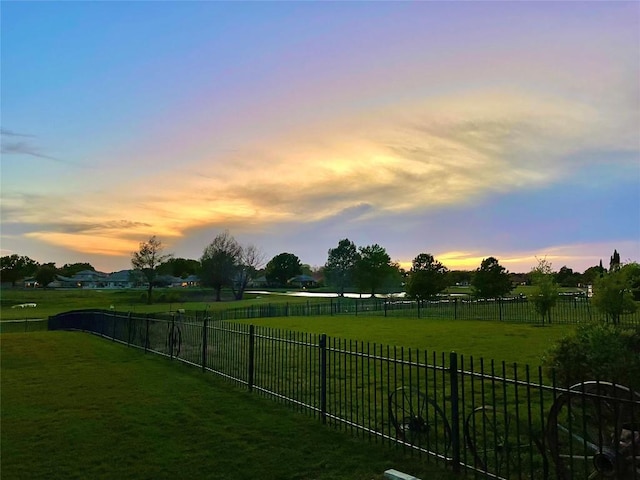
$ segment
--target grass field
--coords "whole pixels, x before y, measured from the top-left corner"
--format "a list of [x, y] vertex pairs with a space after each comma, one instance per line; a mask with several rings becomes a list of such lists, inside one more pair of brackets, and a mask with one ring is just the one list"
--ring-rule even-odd
[[[149, 313], [166, 312], [180, 308], [191, 310], [209, 310], [234, 308], [243, 306], [277, 301], [290, 302], [306, 302], [306, 299], [293, 297], [246, 295], [246, 299], [239, 301], [231, 301], [229, 292], [224, 296], [228, 301], [214, 302], [214, 295], [211, 289], [154, 289], [154, 303], [148, 305], [142, 297], [147, 290], [135, 289], [122, 290], [100, 289], [70, 289], [66, 290], [26, 289], [17, 289], [5, 288], [0, 291], [0, 320], [22, 320], [26, 318], [43, 318], [60, 313], [80, 309], [110, 309], [112, 305], [115, 310], [124, 312]], [[36, 303], [36, 308], [13, 308], [24, 303]]]
[[378, 316], [324, 316], [322, 317], [290, 317], [251, 319], [242, 322], [288, 330], [315, 333], [324, 333], [331, 336], [345, 339], [376, 343], [386, 345], [416, 348], [424, 350], [448, 353], [454, 351], [465, 356], [483, 357], [487, 360], [493, 359], [510, 363], [528, 364], [536, 367], [541, 364], [542, 355], [557, 340], [574, 331], [575, 325], [549, 325], [542, 327], [537, 325], [504, 323], [492, 321], [474, 321], [437, 319], [397, 318], [386, 318]]
[[55, 332], [2, 335], [2, 408], [1, 457], [3, 478], [22, 479], [146, 478], [303, 479], [382, 479], [384, 470], [394, 468], [429, 480], [449, 480], [455, 478], [440, 466], [428, 463], [426, 458], [404, 456], [401, 451], [356, 439], [321, 425], [317, 419], [292, 412], [268, 399], [250, 394], [210, 374], [201, 374], [199, 370], [81, 333]]

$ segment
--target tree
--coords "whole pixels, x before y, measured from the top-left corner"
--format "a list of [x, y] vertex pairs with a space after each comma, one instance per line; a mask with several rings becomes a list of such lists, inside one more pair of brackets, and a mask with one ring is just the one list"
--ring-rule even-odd
[[480, 298], [499, 298], [509, 293], [513, 287], [508, 272], [504, 267], [500, 265], [497, 259], [493, 257], [483, 259], [480, 266], [475, 272], [472, 281], [472, 285], [476, 296]]
[[610, 272], [619, 269], [621, 266], [620, 256], [616, 249], [614, 249], [614, 251], [611, 257], [610, 258], [610, 265], [609, 270]]
[[448, 286], [457, 285], [466, 285], [470, 284], [473, 274], [473, 273], [469, 271], [457, 270], [449, 270], [447, 276], [448, 280], [447, 281]]
[[329, 249], [327, 262], [325, 263], [324, 270], [325, 277], [328, 284], [335, 287], [339, 296], [343, 296], [346, 287], [352, 284], [357, 261], [360, 257], [356, 245], [347, 238], [339, 241], [336, 248]]
[[44, 288], [45, 288], [56, 279], [56, 277], [58, 270], [55, 265], [55, 263], [48, 263], [40, 266], [35, 273], [35, 279], [38, 284]]
[[173, 256], [170, 254], [163, 254], [164, 248], [161, 241], [154, 235], [146, 242], [140, 242], [138, 251], [132, 253], [132, 257], [131, 262], [134, 269], [138, 271], [144, 278], [148, 285], [147, 301], [150, 305], [152, 301], [152, 290], [154, 286], [154, 281], [157, 275], [157, 267]]
[[422, 301], [431, 299], [446, 289], [447, 285], [447, 275], [448, 269], [438, 261], [429, 253], [421, 253], [413, 260], [406, 288], [407, 295], [412, 298]]
[[594, 284], [593, 304], [601, 311], [606, 314], [607, 318], [617, 325], [619, 323], [620, 315], [635, 312], [637, 308], [634, 298], [634, 285], [640, 284], [640, 265], [637, 263], [630, 263], [623, 266], [613, 269], [596, 280]]
[[291, 278], [302, 273], [302, 265], [299, 259], [296, 255], [289, 253], [281, 253], [272, 258], [267, 264], [265, 268], [265, 276], [268, 282], [280, 286], [285, 286], [290, 278]]
[[581, 278], [581, 283], [585, 285], [594, 284], [595, 280], [603, 275], [603, 270], [601, 265], [597, 265], [588, 268], [582, 273]]
[[11, 282], [12, 286], [15, 286], [17, 281], [28, 276], [34, 275], [39, 266], [37, 262], [26, 256], [20, 256], [16, 254], [8, 256], [4, 256], [0, 258], [0, 277], [2, 282]]
[[255, 245], [249, 245], [242, 248], [241, 256], [232, 285], [232, 289], [236, 300], [242, 300], [244, 292], [250, 280], [255, 277], [258, 271], [264, 263], [264, 255]]
[[157, 272], [161, 275], [170, 275], [175, 277], [184, 278], [198, 273], [200, 269], [200, 262], [192, 259], [178, 258], [171, 258], [159, 265]]
[[221, 302], [221, 291], [223, 287], [231, 287], [238, 267], [241, 262], [242, 252], [242, 247], [227, 230], [215, 237], [213, 241], [206, 247], [200, 260], [201, 266], [201, 281], [206, 286], [213, 287], [216, 295], [215, 302]]
[[575, 287], [579, 284], [580, 275], [567, 266], [563, 266], [555, 275], [555, 280], [558, 285], [565, 287]]
[[551, 323], [551, 309], [557, 302], [559, 291], [558, 285], [555, 281], [551, 263], [544, 259], [538, 259], [538, 265], [531, 270], [530, 274], [531, 282], [534, 288], [531, 296], [536, 312], [540, 314], [542, 319], [543, 324], [548, 317], [548, 323]]
[[361, 292], [368, 291], [373, 296], [393, 273], [394, 269], [392, 265], [390, 257], [384, 248], [376, 244], [359, 248], [359, 257], [356, 262], [355, 267], [355, 281]]
[[95, 268], [89, 263], [75, 263], [71, 264], [66, 264], [61, 268], [59, 270], [59, 274], [66, 277], [71, 277], [82, 271], [88, 270], [95, 271]]

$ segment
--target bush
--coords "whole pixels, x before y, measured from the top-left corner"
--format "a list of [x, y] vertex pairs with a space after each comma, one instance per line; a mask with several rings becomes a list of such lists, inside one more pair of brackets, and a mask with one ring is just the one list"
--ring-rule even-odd
[[640, 391], [640, 328], [625, 328], [609, 324], [599, 324], [593, 323], [579, 326], [574, 334], [564, 337], [543, 356], [543, 364], [546, 371], [551, 377], [554, 371], [557, 385], [568, 386], [587, 380], [599, 380], [612, 382], [628, 386], [636, 391]]

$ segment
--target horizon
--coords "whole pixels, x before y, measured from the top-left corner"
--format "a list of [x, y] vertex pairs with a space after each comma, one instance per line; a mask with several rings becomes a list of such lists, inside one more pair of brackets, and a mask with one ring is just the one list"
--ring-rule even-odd
[[240, 2], [2, 2], [2, 102], [1, 255], [21, 254], [40, 262], [89, 263], [102, 272], [129, 269], [132, 251], [155, 234], [175, 256], [197, 260], [216, 235], [227, 230], [242, 244], [255, 244], [269, 258], [288, 251], [315, 268], [325, 264], [328, 250], [347, 237], [358, 246], [380, 244], [394, 261], [406, 267], [419, 253], [430, 253], [451, 270], [476, 270], [483, 258], [494, 257], [510, 272], [527, 273], [544, 257], [558, 270], [564, 265], [579, 272], [603, 262], [617, 249], [624, 263], [640, 260], [640, 9], [639, 2]]

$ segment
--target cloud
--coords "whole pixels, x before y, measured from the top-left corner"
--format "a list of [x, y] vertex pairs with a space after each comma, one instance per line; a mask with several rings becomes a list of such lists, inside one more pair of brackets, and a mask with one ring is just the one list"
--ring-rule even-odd
[[[35, 146], [30, 142], [24, 141], [7, 141], [2, 137], [0, 149], [0, 153], [7, 155], [25, 155], [40, 158], [71, 165], [75, 165], [75, 163], [41, 153], [40, 149]], [[34, 135], [18, 133], [5, 129], [0, 129], [0, 135], [3, 137], [20, 137], [35, 138]]]
[[[427, 97], [359, 111], [327, 123], [307, 125], [227, 153], [216, 152], [201, 161], [187, 158], [172, 170], [118, 182], [117, 193], [102, 185], [103, 191], [82, 191], [82, 206], [63, 197], [10, 198], [8, 216], [44, 226], [35, 234], [43, 241], [76, 249], [103, 249], [100, 239], [90, 243], [86, 236], [93, 232], [100, 238], [122, 239], [129, 246], [134, 235], [140, 240], [151, 234], [177, 239], [192, 229], [241, 227], [245, 230], [259, 230], [268, 225], [309, 224], [337, 219], [350, 223], [395, 215], [434, 211], [452, 206], [473, 205], [490, 196], [543, 188], [571, 175], [575, 168], [603, 161], [600, 156], [591, 158], [583, 153], [597, 150], [605, 155], [611, 146], [637, 152], [636, 138], [627, 125], [601, 127], [612, 119], [585, 103], [562, 97], [551, 97], [526, 91], [471, 91], [435, 98]], [[615, 162], [627, 165], [634, 155], [613, 157], [610, 171], [615, 171]], [[126, 217], [126, 222], [108, 220]], [[129, 165], [129, 159], [123, 158], [122, 165]], [[52, 216], [60, 221], [51, 225]], [[122, 250], [123, 246], [106, 250]]]
[[0, 135], [3, 135], [13, 137], [34, 137], [34, 135], [28, 134], [18, 133], [8, 129], [0, 128]]

